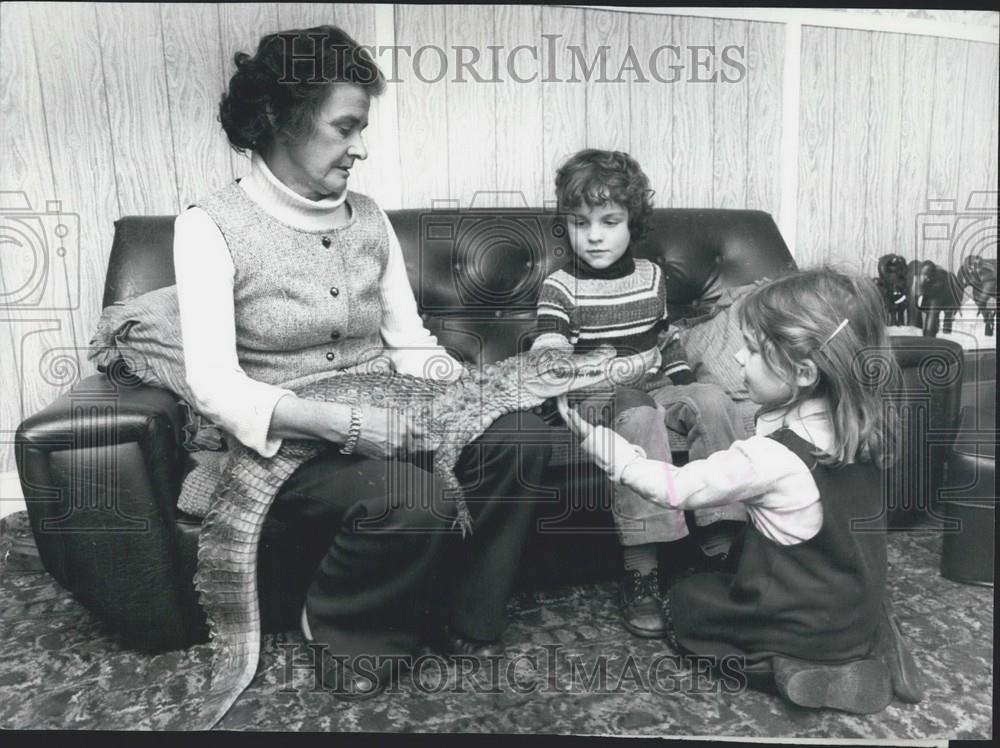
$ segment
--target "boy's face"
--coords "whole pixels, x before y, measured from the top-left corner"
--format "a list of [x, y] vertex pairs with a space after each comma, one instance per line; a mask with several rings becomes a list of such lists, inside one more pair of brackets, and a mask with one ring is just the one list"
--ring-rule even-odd
[[594, 269], [602, 269], [606, 268], [622, 257], [629, 245], [630, 235], [628, 224], [629, 215], [626, 208], [615, 202], [610, 202], [602, 206], [592, 207], [584, 204], [567, 211], [566, 220], [569, 239], [574, 252], [581, 260]]

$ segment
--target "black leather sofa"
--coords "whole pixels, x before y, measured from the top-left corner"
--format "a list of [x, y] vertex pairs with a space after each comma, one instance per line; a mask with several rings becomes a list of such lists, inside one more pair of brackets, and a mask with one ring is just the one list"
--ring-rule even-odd
[[[176, 502], [187, 455], [181, 444], [184, 415], [172, 393], [139, 384], [127, 372], [113, 370], [89, 376], [43, 410], [24, 421], [16, 435], [17, 464], [33, 530], [45, 568], [129, 646], [156, 651], [183, 646], [206, 637], [205, 623], [191, 581], [196, 565], [198, 520], [178, 512]], [[570, 257], [565, 233], [552, 213], [536, 210], [495, 209], [454, 211], [399, 210], [389, 214], [406, 256], [407, 269], [425, 324], [454, 354], [471, 363], [497, 361], [527, 347], [534, 324], [535, 299], [543, 276]], [[661, 209], [654, 211], [650, 235], [637, 246], [637, 253], [663, 264], [676, 319], [701, 310], [725, 289], [793, 268], [795, 264], [770, 215], [760, 211]], [[905, 416], [908, 456], [886, 481], [886, 510], [895, 525], [931, 513], [957, 427], [962, 360], [960, 347], [944, 339], [894, 338], [894, 351], [904, 370], [906, 388], [893, 403]], [[619, 552], [608, 507], [608, 483], [593, 467], [563, 459], [549, 467], [553, 499], [539, 506], [539, 527], [522, 562], [526, 584], [539, 585], [582, 581], [619, 570]], [[106, 280], [103, 305], [172, 283], [173, 216], [135, 216], [118, 220]], [[260, 558], [260, 592], [264, 630], [294, 629], [307, 575], [293, 573], [296, 541], [272, 518], [264, 530]]]

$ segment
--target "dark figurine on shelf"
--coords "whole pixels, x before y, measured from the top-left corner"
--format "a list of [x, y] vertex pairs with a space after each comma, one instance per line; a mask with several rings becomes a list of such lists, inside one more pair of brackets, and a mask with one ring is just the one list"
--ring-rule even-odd
[[915, 261], [909, 263], [907, 271], [908, 286], [911, 290], [910, 297], [910, 324], [922, 328], [924, 336], [935, 337], [940, 329], [945, 333], [951, 333], [954, 314], [962, 306], [963, 296], [962, 288], [956, 275], [931, 261]]
[[884, 302], [888, 317], [888, 324], [898, 326], [907, 324], [908, 300], [906, 291], [907, 287], [907, 262], [903, 256], [891, 253], [882, 256], [878, 262], [878, 276], [875, 281]]
[[972, 297], [978, 308], [978, 314], [983, 316], [985, 323], [985, 335], [993, 336], [997, 305], [997, 261], [993, 259], [985, 259], [978, 255], [969, 255], [964, 259], [958, 274], [958, 279], [963, 291], [969, 285], [972, 289]]

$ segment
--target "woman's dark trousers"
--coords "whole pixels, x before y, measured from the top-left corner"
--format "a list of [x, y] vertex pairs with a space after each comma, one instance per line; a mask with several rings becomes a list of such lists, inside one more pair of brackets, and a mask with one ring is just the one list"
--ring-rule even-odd
[[499, 418], [483, 435], [463, 449], [456, 472], [473, 518], [473, 533], [464, 539], [453, 527], [456, 505], [430, 470], [430, 455], [420, 455], [412, 462], [340, 455], [335, 447], [301, 467], [283, 486], [271, 514], [286, 523], [301, 541], [300, 565], [289, 573], [309, 582], [306, 594], [308, 621], [315, 643], [328, 646], [331, 655], [348, 657], [412, 655], [430, 625], [446, 625], [463, 637], [486, 641], [498, 639], [505, 627], [505, 607], [511, 593], [524, 547], [532, 526], [537, 497], [545, 495], [541, 477], [551, 452], [549, 428], [532, 413], [514, 413]]

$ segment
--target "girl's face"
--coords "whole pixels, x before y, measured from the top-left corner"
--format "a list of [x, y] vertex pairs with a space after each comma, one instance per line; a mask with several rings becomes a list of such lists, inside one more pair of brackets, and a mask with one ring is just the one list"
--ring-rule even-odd
[[594, 269], [605, 269], [623, 256], [630, 243], [630, 234], [628, 226], [628, 209], [613, 201], [601, 206], [591, 207], [585, 204], [570, 210], [566, 216], [566, 222], [570, 244], [578, 258]]
[[791, 383], [792, 377], [775, 372], [767, 362], [756, 340], [744, 330], [743, 335], [745, 345], [736, 355], [736, 359], [743, 369], [743, 376], [751, 401], [761, 405], [773, 405], [785, 402], [792, 393]]
[[313, 132], [292, 142], [277, 140], [265, 156], [265, 160], [274, 175], [293, 191], [311, 200], [340, 196], [346, 189], [351, 170], [356, 160], [363, 160], [369, 155], [361, 134], [367, 126], [370, 103], [370, 96], [362, 87], [349, 83], [332, 83], [324, 101], [315, 114]]

